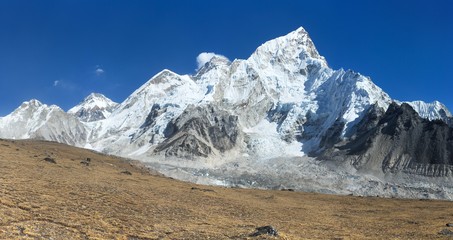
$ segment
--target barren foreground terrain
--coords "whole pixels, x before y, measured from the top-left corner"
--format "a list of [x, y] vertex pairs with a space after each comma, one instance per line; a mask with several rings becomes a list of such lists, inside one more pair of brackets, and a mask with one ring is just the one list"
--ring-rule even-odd
[[[49, 142], [33, 141], [14, 141], [0, 140], [0, 239], [7, 239], [390, 239], [424, 239], [449, 238], [449, 232], [453, 227], [446, 227], [447, 223], [453, 222], [453, 203], [445, 201], [430, 201], [390, 199], [327, 195], [286, 191], [273, 191], [242, 189], [233, 189], [198, 185], [173, 180], [145, 170], [139, 164], [115, 157], [102, 155], [86, 150]], [[278, 238], [266, 235], [251, 236], [257, 227], [271, 225], [279, 232]]]

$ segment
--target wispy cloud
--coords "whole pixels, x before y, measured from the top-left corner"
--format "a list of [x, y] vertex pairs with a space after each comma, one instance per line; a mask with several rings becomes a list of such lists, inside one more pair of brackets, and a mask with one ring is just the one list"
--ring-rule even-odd
[[95, 73], [98, 77], [99, 76], [105, 73], [105, 70], [103, 69], [98, 65], [96, 67]]
[[72, 90], [77, 89], [77, 85], [73, 83], [70, 81], [65, 80], [61, 79], [60, 79], [53, 81], [53, 87], [62, 90]]

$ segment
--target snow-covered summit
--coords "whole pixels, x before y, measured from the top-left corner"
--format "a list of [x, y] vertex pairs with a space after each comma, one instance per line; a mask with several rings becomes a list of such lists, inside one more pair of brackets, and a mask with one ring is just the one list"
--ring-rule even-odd
[[[130, 95], [127, 99], [120, 103], [108, 118], [94, 123], [93, 135], [90, 145], [94, 149], [102, 151], [121, 151], [116, 154], [128, 153], [132, 150], [135, 151], [138, 147], [142, 147], [148, 150], [153, 144], [162, 142], [164, 137], [164, 131], [168, 123], [173, 119], [181, 114], [188, 105], [200, 102], [204, 96], [204, 91], [196, 83], [191, 76], [178, 74], [166, 69], [155, 75]], [[158, 111], [158, 116], [155, 116], [151, 122], [151, 117]]]
[[91, 94], [84, 99], [84, 100], [74, 107], [69, 110], [68, 113], [76, 117], [84, 122], [90, 122], [99, 120], [107, 118], [112, 112], [116, 107], [119, 103], [114, 102], [100, 93], [91, 93]]
[[268, 41], [264, 43], [252, 54], [248, 60], [253, 62], [262, 69], [270, 66], [268, 65], [285, 65], [288, 67], [303, 69], [305, 65], [314, 62], [319, 62], [323, 67], [327, 66], [327, 63], [324, 57], [319, 54], [313, 42], [304, 28], [301, 27], [296, 30], [286, 35]]
[[48, 106], [33, 98], [32, 100], [24, 102], [10, 114], [4, 117], [0, 118], [0, 136], [4, 138], [19, 139], [26, 139], [30, 138], [51, 140], [77, 146], [83, 146], [86, 140], [86, 130], [85, 126], [72, 116], [63, 111], [61, 108], [55, 105]]
[[39, 115], [45, 113], [45, 114], [49, 113], [53, 111], [63, 111], [61, 108], [55, 105], [49, 105], [41, 103], [39, 100], [35, 99], [31, 99], [31, 100], [23, 102], [21, 105], [10, 114], [0, 119], [5, 120], [9, 120], [13, 121], [19, 119], [33, 119], [37, 120], [38, 117], [39, 119]]
[[428, 120], [440, 119], [446, 121], [447, 119], [452, 117], [452, 113], [448, 110], [446, 106], [438, 101], [434, 101], [430, 103], [428, 103], [421, 101], [413, 101], [409, 102], [405, 102], [407, 103], [423, 118], [430, 119]]
[[39, 107], [43, 105], [39, 100], [35, 99], [31, 99], [31, 100], [23, 102], [21, 106], [21, 108], [32, 107]]

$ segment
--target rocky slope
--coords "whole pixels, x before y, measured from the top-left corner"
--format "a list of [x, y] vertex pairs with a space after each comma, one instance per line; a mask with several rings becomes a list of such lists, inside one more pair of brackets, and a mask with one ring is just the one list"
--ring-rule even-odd
[[168, 124], [165, 130], [166, 140], [157, 146], [154, 151], [158, 153], [164, 152], [166, 156], [173, 156], [191, 158], [195, 156], [207, 157], [215, 151], [224, 152], [233, 148], [237, 143], [239, 132], [238, 117], [231, 115], [227, 112], [220, 110], [215, 106], [211, 105], [205, 105], [201, 107], [190, 106], [177, 118]]
[[325, 157], [328, 159], [336, 159], [340, 161], [349, 160], [353, 166], [360, 170], [374, 172], [375, 174], [391, 172], [392, 173], [402, 172], [426, 176], [439, 177], [453, 177], [453, 129], [441, 120], [429, 120], [421, 118], [409, 104], [404, 103], [400, 105], [393, 102], [382, 116], [374, 110], [369, 112], [370, 118], [365, 119], [358, 124], [359, 128], [354, 139], [351, 140], [334, 147], [341, 151], [334, 151], [333, 156], [328, 153]]

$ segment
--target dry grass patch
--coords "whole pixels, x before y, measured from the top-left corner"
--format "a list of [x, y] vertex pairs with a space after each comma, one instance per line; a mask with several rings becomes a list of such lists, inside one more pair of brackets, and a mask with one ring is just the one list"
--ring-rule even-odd
[[[12, 141], [0, 140], [0, 239], [7, 239], [390, 239], [440, 239], [449, 237], [438, 233], [446, 228], [445, 224], [453, 221], [453, 203], [445, 201], [427, 201], [354, 197], [283, 191], [270, 191], [202, 186], [178, 181], [160, 176], [130, 161], [60, 144], [40, 141]], [[279, 237], [265, 236], [250, 237], [257, 227], [271, 225], [279, 231]], [[44, 158], [54, 159], [54, 163]]]

